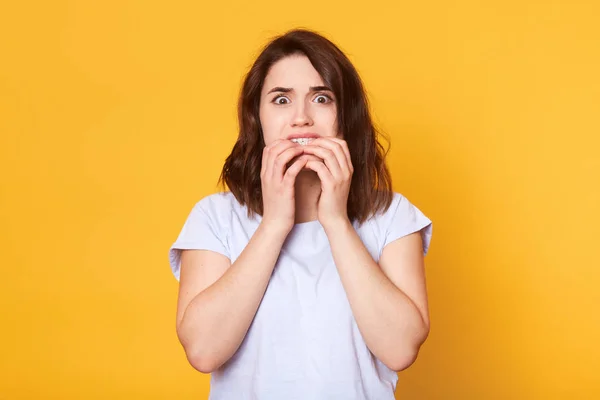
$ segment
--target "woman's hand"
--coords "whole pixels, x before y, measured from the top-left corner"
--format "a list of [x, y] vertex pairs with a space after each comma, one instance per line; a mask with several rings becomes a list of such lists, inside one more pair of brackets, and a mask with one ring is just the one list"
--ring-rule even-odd
[[[263, 151], [261, 174], [261, 182], [263, 202], [263, 217], [261, 223], [269, 226], [286, 235], [291, 231], [295, 222], [295, 183], [296, 177], [309, 160], [310, 156], [301, 156], [303, 152], [303, 146], [287, 140], [280, 139], [265, 147]], [[300, 156], [291, 165], [287, 168], [288, 163], [296, 156]]]
[[325, 229], [339, 224], [348, 222], [347, 204], [352, 177], [354, 170], [351, 161], [350, 153], [347, 144], [344, 140], [336, 138], [319, 138], [314, 140], [309, 144], [303, 147], [303, 153], [317, 156], [324, 161], [317, 161], [311, 160], [306, 163], [306, 167], [316, 172], [321, 180], [322, 191], [318, 203], [318, 219]]

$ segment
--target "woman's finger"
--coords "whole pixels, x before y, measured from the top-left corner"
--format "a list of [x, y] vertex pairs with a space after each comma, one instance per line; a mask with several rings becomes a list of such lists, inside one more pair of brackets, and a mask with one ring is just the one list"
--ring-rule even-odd
[[310, 143], [318, 146], [330, 150], [335, 157], [342, 173], [339, 177], [344, 178], [352, 174], [351, 164], [349, 165], [346, 155], [343, 148], [341, 144], [336, 141], [330, 140], [334, 138], [321, 138]]
[[303, 148], [299, 145], [287, 148], [280, 153], [273, 161], [273, 170], [274, 176], [281, 180], [285, 173], [285, 171], [288, 165], [293, 158], [298, 156], [303, 153]]
[[264, 149], [263, 154], [263, 158], [264, 174], [261, 170], [261, 176], [268, 177], [270, 180], [274, 175], [273, 164], [278, 155], [287, 149], [293, 147], [300, 147], [297, 144], [287, 140], [280, 139], [275, 141]]
[[347, 142], [343, 139], [335, 138], [331, 137], [333, 138], [328, 138], [328, 139], [340, 144], [345, 155], [349, 168], [349, 170], [353, 172], [353, 167], [351, 159], [351, 157]]
[[343, 179], [343, 172], [338, 160], [336, 156], [332, 151], [317, 144], [313, 145], [312, 143], [303, 147], [305, 154], [312, 154], [322, 158], [325, 164], [330, 171], [333, 176], [340, 179]]
[[325, 188], [328, 188], [333, 186], [335, 179], [331, 173], [329, 169], [323, 162], [317, 161], [308, 161], [306, 164], [306, 168], [310, 169], [316, 172]]
[[306, 165], [309, 161], [308, 156], [301, 156], [297, 159], [296, 159], [286, 171], [284, 175], [283, 180], [284, 185], [293, 186], [296, 178], [298, 174]]

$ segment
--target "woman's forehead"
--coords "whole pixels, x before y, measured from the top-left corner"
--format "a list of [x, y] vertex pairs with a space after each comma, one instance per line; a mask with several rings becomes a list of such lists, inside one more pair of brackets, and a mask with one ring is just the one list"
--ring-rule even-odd
[[267, 75], [264, 82], [263, 89], [268, 92], [274, 87], [282, 87], [291, 88], [297, 90], [304, 90], [308, 91], [310, 87], [323, 86], [323, 81], [320, 75], [313, 66], [305, 55], [295, 55], [281, 59], [272, 66]]

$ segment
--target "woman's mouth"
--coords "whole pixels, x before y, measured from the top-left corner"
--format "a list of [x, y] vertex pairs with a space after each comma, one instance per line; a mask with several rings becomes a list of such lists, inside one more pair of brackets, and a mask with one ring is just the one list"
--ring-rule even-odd
[[303, 146], [308, 144], [314, 140], [314, 138], [292, 138], [291, 141], [298, 144], [303, 145]]

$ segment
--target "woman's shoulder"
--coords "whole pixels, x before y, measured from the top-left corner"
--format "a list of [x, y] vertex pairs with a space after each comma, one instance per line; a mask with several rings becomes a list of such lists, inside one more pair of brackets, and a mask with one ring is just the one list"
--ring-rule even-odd
[[369, 228], [366, 232], [372, 232], [380, 241], [379, 251], [389, 243], [394, 240], [414, 232], [420, 231], [423, 239], [424, 254], [427, 254], [432, 234], [432, 221], [414, 204], [403, 194], [399, 192], [393, 192], [392, 200], [388, 208], [380, 211], [368, 221]]
[[230, 211], [234, 208], [240, 206], [233, 194], [229, 191], [221, 191], [202, 196], [196, 203], [194, 207], [208, 213], [217, 214]]
[[231, 206], [235, 198], [233, 194], [229, 191], [220, 191], [205, 195], [199, 199], [196, 205], [203, 207], [224, 207]]
[[410, 219], [414, 219], [416, 215], [422, 214], [420, 209], [416, 205], [411, 202], [407, 196], [400, 192], [396, 191], [392, 191], [392, 196], [388, 207], [382, 208], [376, 211], [366, 222], [371, 225], [376, 225], [383, 229], [387, 229], [390, 224], [398, 223], [400, 221]]
[[195, 209], [206, 214], [210, 217], [222, 223], [224, 223], [230, 219], [235, 215], [239, 218], [243, 218], [247, 213], [246, 207], [241, 205], [231, 191], [220, 191], [203, 196], [194, 206]]
[[395, 191], [391, 191], [391, 198], [389, 204], [384, 207], [382, 207], [374, 212], [369, 221], [379, 221], [384, 220], [392, 215], [397, 211], [399, 206], [404, 202], [410, 203], [406, 197], [402, 193]]

